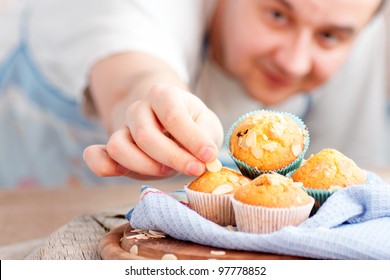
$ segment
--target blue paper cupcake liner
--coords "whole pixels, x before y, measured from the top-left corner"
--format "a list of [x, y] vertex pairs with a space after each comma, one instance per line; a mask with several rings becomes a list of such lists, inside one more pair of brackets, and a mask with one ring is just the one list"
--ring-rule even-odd
[[[252, 111], [241, 116], [238, 120], [233, 123], [225, 137], [225, 146], [227, 147], [229, 155], [233, 160], [242, 174], [252, 179], [253, 179], [265, 173], [275, 172], [280, 174], [285, 175], [294, 171], [299, 168], [302, 163], [304, 156], [307, 151], [310, 141], [309, 131], [303, 121], [298, 117], [290, 113], [286, 112], [282, 112], [262, 109], [263, 110], [258, 110]], [[277, 170], [260, 170], [256, 167], [252, 167], [240, 160], [234, 157], [230, 150], [230, 142], [231, 136], [234, 130], [238, 124], [251, 115], [263, 112], [277, 113], [284, 115], [289, 117], [295, 121], [301, 128], [307, 132], [305, 140], [305, 144], [303, 150], [296, 160], [290, 164], [284, 167]]]
[[310, 216], [314, 215], [318, 210], [333, 193], [337, 191], [337, 190], [332, 191], [319, 189], [316, 189], [304, 187], [303, 189], [312, 197], [314, 198], [315, 202], [310, 214]]
[[[330, 196], [339, 190], [343, 189], [342, 188], [333, 190], [331, 191], [322, 189], [318, 189], [307, 187], [304, 186], [303, 188], [308, 194], [309, 195], [315, 199], [315, 203], [310, 214], [310, 216], [314, 215]], [[372, 183], [374, 179], [371, 173], [367, 171], [367, 181], [363, 184], [368, 184]], [[287, 176], [291, 177], [294, 172], [290, 172]]]

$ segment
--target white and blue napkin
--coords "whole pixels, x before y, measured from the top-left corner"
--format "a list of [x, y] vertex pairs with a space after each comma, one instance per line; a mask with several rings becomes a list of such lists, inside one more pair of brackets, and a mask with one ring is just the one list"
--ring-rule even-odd
[[390, 185], [371, 172], [372, 179], [369, 184], [354, 186], [342, 189], [333, 194], [320, 209], [317, 213], [299, 226], [290, 226], [269, 234], [254, 234], [239, 232], [233, 232], [202, 217], [188, 207], [184, 191], [180, 190], [173, 193], [167, 194], [148, 186], [142, 186], [141, 191], [141, 200], [125, 215], [132, 227], [137, 228], [160, 230], [177, 239], [225, 249], [245, 250], [321, 259], [390, 259]]

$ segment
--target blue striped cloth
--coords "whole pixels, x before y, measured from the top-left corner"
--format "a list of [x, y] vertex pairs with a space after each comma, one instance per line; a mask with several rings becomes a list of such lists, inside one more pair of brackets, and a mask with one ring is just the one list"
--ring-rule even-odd
[[390, 259], [390, 186], [374, 174], [370, 174], [372, 179], [370, 184], [349, 187], [338, 191], [329, 198], [317, 213], [298, 227], [290, 226], [270, 234], [252, 234], [240, 232], [233, 232], [202, 217], [186, 206], [186, 198], [183, 189], [167, 195], [149, 186], [142, 186], [142, 196], [139, 202], [127, 213], [126, 217], [133, 228], [140, 228], [160, 230], [179, 240], [184, 240], [225, 249], [232, 249], [254, 251], [322, 259]]

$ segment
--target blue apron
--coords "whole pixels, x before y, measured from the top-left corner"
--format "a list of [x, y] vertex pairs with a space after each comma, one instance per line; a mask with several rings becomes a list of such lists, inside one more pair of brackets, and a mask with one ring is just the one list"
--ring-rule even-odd
[[43, 186], [49, 187], [104, 184], [112, 181], [117, 183], [117, 180], [100, 178], [93, 174], [86, 165], [82, 158], [83, 151], [89, 144], [107, 143], [107, 136], [102, 126], [98, 123], [88, 119], [82, 114], [80, 104], [75, 100], [70, 99], [62, 92], [47, 81], [37, 65], [29, 51], [29, 47], [22, 30], [22, 38], [20, 42], [4, 60], [0, 62], [0, 188]]

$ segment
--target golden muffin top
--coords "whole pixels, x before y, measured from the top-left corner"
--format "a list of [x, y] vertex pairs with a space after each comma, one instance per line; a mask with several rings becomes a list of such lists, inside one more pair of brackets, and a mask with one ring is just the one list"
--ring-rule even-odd
[[307, 131], [303, 129], [290, 117], [281, 113], [264, 111], [255, 113], [249, 116], [238, 124], [233, 131], [230, 140], [230, 151], [234, 157], [242, 161], [252, 167], [256, 167], [260, 170], [269, 171], [276, 170], [285, 167], [294, 162], [304, 149], [307, 133]]
[[367, 179], [367, 175], [365, 171], [359, 168], [354, 161], [335, 149], [324, 149], [316, 154], [311, 156], [308, 160], [304, 162], [300, 168], [292, 174], [292, 179], [296, 182], [301, 182], [305, 187], [310, 188], [330, 190], [334, 190], [345, 187], [365, 183]]
[[206, 172], [193, 181], [187, 187], [192, 190], [202, 192], [216, 194], [223, 194], [234, 193], [238, 188], [247, 184], [252, 181], [238, 172], [232, 169], [226, 167], [222, 167], [219, 171], [213, 172]]
[[234, 197], [236, 200], [246, 204], [257, 206], [276, 208], [282, 208], [307, 205], [313, 200], [302, 188], [302, 183], [294, 183], [292, 179], [276, 173], [266, 173], [252, 180], [252, 182], [244, 187], [239, 189], [235, 192]]

